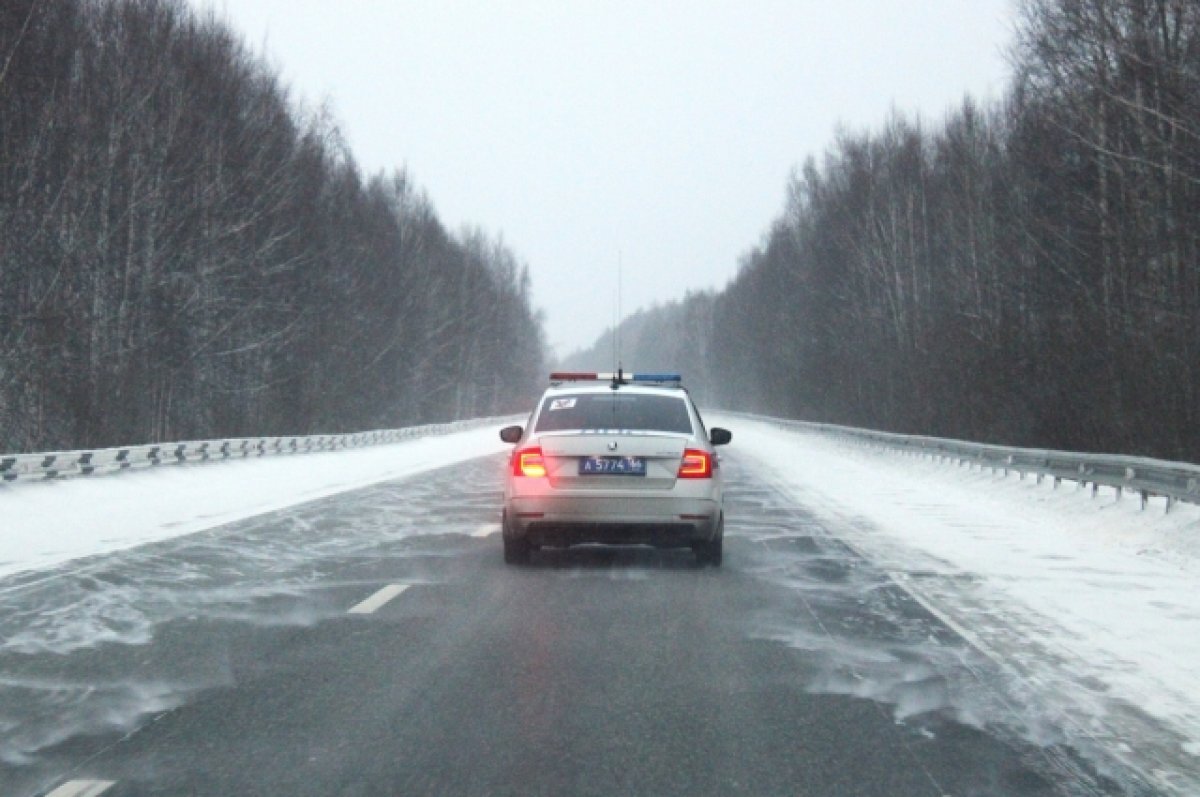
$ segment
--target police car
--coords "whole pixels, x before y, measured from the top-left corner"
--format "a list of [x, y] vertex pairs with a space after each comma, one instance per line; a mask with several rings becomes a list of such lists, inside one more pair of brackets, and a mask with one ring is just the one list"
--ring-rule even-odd
[[707, 430], [678, 373], [625, 374], [621, 369], [616, 373], [551, 373], [551, 383], [525, 426], [509, 426], [500, 431], [501, 440], [515, 444], [507, 471], [502, 522], [505, 561], [514, 565], [528, 562], [532, 551], [544, 546], [561, 547], [590, 543], [692, 548], [700, 564], [721, 565], [724, 519], [721, 471], [715, 447], [731, 442], [731, 432], [718, 428]]

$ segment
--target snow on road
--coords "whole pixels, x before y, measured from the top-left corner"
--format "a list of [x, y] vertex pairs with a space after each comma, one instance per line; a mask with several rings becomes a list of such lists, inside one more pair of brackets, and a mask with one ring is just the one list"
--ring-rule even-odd
[[20, 571], [45, 569], [74, 559], [111, 552], [190, 533], [392, 479], [401, 478], [507, 449], [497, 436], [498, 423], [466, 431], [344, 451], [278, 456], [256, 459], [166, 466], [110, 475], [57, 481], [0, 485], [0, 579]]
[[[760, 420], [712, 417], [735, 432], [728, 462], [768, 481], [835, 535], [892, 574], [894, 580], [996, 663], [1012, 680], [1023, 705], [1039, 713], [1021, 731], [1050, 745], [1065, 735], [1070, 744], [1102, 750], [1132, 765], [1162, 792], [1200, 793], [1200, 648], [1200, 507], [1179, 504], [1168, 514], [1160, 501], [1143, 511], [1135, 497], [1103, 492], [1098, 498], [1072, 484], [1035, 483], [892, 453]], [[183, 535], [342, 492], [504, 451], [495, 425], [462, 432], [349, 451], [165, 467], [111, 476], [0, 486], [0, 578]]]
[[1102, 492], [1098, 498], [1069, 481], [1055, 489], [1052, 480], [1019, 479], [876, 449], [858, 443], [739, 417], [718, 421], [734, 431], [733, 460], [752, 466], [858, 550], [893, 573], [896, 581], [1009, 673], [1030, 702], [1075, 743], [1099, 747], [1134, 766], [1163, 791], [1195, 794], [1200, 784], [1200, 630], [1200, 506], [1176, 505], [1168, 514], [1162, 501], [1143, 511], [1136, 496]]

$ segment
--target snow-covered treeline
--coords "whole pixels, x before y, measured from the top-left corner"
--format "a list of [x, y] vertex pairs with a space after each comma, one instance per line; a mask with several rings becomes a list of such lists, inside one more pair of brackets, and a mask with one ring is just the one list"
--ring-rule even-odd
[[0, 0], [0, 451], [41, 450], [208, 437], [316, 433], [397, 426], [522, 408], [545, 359], [541, 324], [531, 307], [527, 271], [507, 247], [479, 232], [448, 233], [429, 202], [404, 173], [363, 177], [326, 113], [299, 108], [277, 77], [221, 22], [195, 13], [179, 0]]
[[[810, 158], [792, 177], [786, 206], [725, 291], [699, 294], [629, 321], [621, 336], [627, 366], [682, 369], [710, 405], [873, 428], [1028, 446], [1141, 454], [1169, 459], [1200, 460], [1200, 174], [1200, 3], [1135, 0], [1025, 0], [1012, 53], [1014, 80], [1003, 100], [987, 103], [969, 99], [937, 125], [895, 114], [887, 125], [869, 132], [841, 131], [822, 158]], [[612, 347], [608, 337], [569, 366], [609, 365]]]

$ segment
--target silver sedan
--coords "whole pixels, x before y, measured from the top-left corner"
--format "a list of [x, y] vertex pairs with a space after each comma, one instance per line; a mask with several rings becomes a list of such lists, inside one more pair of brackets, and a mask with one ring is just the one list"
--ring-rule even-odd
[[528, 562], [531, 551], [544, 546], [561, 547], [589, 543], [693, 548], [699, 562], [721, 565], [723, 536], [723, 501], [721, 473], [715, 447], [730, 442], [731, 432], [714, 427], [708, 434], [693, 401], [674, 375], [617, 375], [592, 374], [554, 374], [527, 427], [511, 426], [500, 431], [502, 440], [515, 444], [507, 473], [502, 520], [505, 561], [514, 564]]

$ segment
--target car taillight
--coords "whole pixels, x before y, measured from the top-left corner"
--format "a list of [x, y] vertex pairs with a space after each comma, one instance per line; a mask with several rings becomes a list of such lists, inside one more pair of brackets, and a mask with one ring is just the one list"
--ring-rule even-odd
[[519, 451], [515, 455], [513, 461], [513, 472], [515, 476], [534, 477], [545, 477], [547, 473], [541, 448], [535, 447]]
[[713, 474], [713, 466], [712, 455], [706, 451], [695, 449], [685, 449], [677, 476], [681, 479], [692, 479], [711, 478]]

